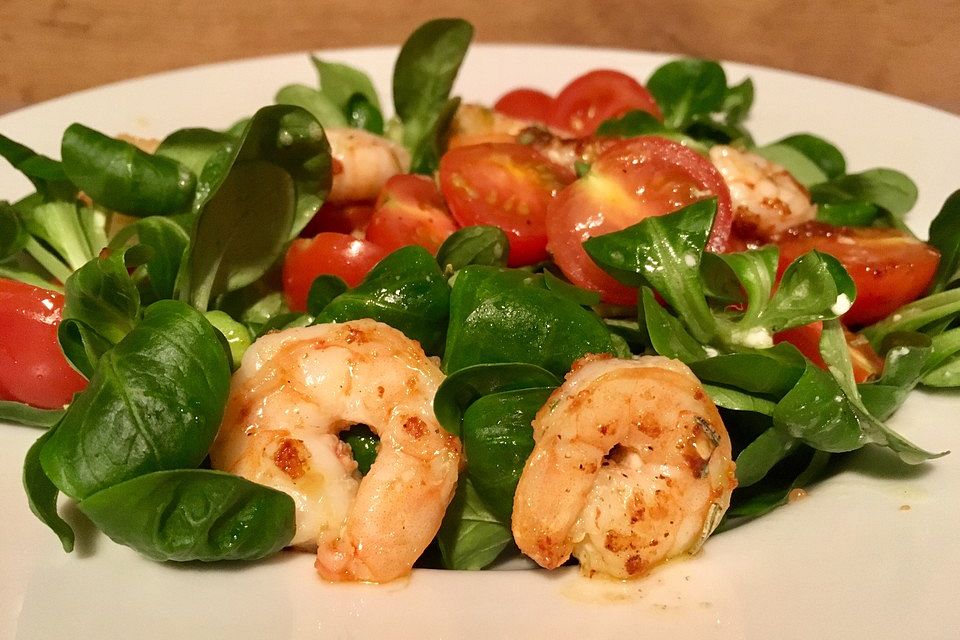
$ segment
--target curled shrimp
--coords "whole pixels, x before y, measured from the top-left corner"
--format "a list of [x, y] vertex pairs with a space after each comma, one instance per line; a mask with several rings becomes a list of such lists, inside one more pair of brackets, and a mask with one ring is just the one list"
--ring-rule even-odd
[[[296, 532], [292, 545], [317, 548], [316, 567], [323, 578], [334, 581], [353, 580], [385, 582], [406, 574], [436, 534], [455, 489], [461, 458], [461, 442], [438, 425], [431, 404], [444, 375], [415, 342], [391, 327], [369, 319], [284, 330], [261, 337], [247, 352], [232, 382], [224, 419], [210, 456], [214, 466], [288, 493], [296, 503]], [[354, 424], [366, 424], [380, 439], [378, 455], [366, 476], [361, 479], [349, 448], [337, 435]]]
[[325, 131], [330, 146], [333, 163], [333, 183], [327, 201], [337, 203], [376, 199], [386, 181], [391, 177], [409, 170], [411, 159], [409, 153], [401, 146], [385, 138], [360, 129], [350, 128], [332, 128]]
[[710, 160], [722, 175], [729, 188], [734, 214], [734, 223], [749, 236], [767, 238], [793, 226], [812, 220], [816, 217], [816, 207], [810, 200], [809, 193], [785, 168], [758, 155], [724, 145], [716, 145], [709, 150]]
[[512, 522], [514, 538], [521, 550], [546, 569], [556, 568], [574, 554], [586, 575], [602, 574], [617, 578], [638, 578], [659, 563], [683, 553], [695, 553], [726, 511], [735, 482], [729, 437], [714, 406], [691, 371], [680, 362], [654, 355], [626, 360], [603, 356], [588, 356], [579, 360], [533, 421], [535, 447], [524, 468], [515, 495]]

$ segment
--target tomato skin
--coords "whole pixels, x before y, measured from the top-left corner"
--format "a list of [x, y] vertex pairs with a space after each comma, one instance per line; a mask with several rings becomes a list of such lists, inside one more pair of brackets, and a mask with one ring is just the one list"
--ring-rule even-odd
[[542, 123], [546, 123], [552, 118], [555, 107], [555, 101], [553, 97], [539, 90], [528, 88], [517, 88], [501, 96], [494, 105], [494, 110], [505, 115], [522, 120], [529, 120]]
[[632, 77], [614, 70], [598, 69], [579, 76], [562, 89], [556, 98], [550, 124], [556, 128], [570, 132], [578, 136], [593, 134], [602, 122], [632, 110], [646, 111], [662, 122], [663, 116], [651, 93]]
[[[879, 376], [883, 367], [883, 361], [864, 336], [848, 331], [844, 330], [853, 369], [854, 378], [857, 383], [861, 383]], [[822, 357], [819, 347], [822, 331], [822, 322], [818, 321], [813, 323], [793, 328], [777, 333], [774, 337], [775, 345], [785, 341], [794, 345], [799, 351], [816, 365], [825, 370], [827, 366]]]
[[655, 136], [643, 136], [618, 142], [600, 154], [587, 174], [562, 191], [551, 205], [547, 218], [548, 248], [558, 266], [573, 284], [599, 292], [604, 302], [623, 305], [636, 305], [636, 290], [618, 282], [597, 266], [585, 252], [581, 244], [589, 238], [623, 229], [648, 217], [666, 214], [711, 194], [717, 197], [718, 207], [706, 249], [716, 252], [724, 251], [728, 239], [733, 218], [729, 192], [722, 177], [707, 159], [678, 143]]
[[798, 256], [815, 249], [836, 257], [844, 266], [854, 281], [858, 293], [852, 308], [841, 318], [849, 326], [867, 325], [887, 317], [901, 306], [920, 297], [929, 286], [936, 272], [940, 257], [939, 252], [931, 246], [907, 234], [894, 229], [838, 227], [819, 222], [809, 222], [787, 230], [774, 241], [780, 247], [779, 274]]
[[57, 339], [57, 330], [61, 320], [64, 298], [59, 293], [17, 281], [0, 279], [0, 390], [0, 399], [12, 400], [47, 409], [58, 409], [71, 402], [73, 395], [85, 388], [87, 381], [70, 366], [62, 352]]
[[429, 178], [419, 175], [405, 174], [391, 177], [384, 186], [379, 197], [373, 214], [366, 229], [366, 238], [389, 252], [404, 246], [418, 245], [435, 254], [445, 239], [457, 229], [457, 225], [447, 212], [445, 204], [435, 183]]
[[336, 275], [343, 279], [349, 286], [354, 287], [359, 284], [374, 265], [387, 255], [387, 251], [373, 243], [344, 234], [331, 232], [323, 232], [310, 239], [298, 239], [293, 241], [287, 251], [282, 270], [284, 293], [289, 307], [294, 311], [305, 311], [307, 298], [311, 284], [318, 275]]
[[546, 246], [547, 242], [546, 219], [548, 206], [561, 189], [575, 180], [575, 176], [571, 170], [554, 163], [532, 148], [517, 143], [488, 143], [449, 150], [441, 159], [439, 171], [440, 187], [453, 217], [462, 226], [485, 224], [498, 226], [507, 234], [510, 245], [509, 266], [522, 266], [544, 260], [547, 256]]
[[301, 238], [311, 238], [322, 232], [333, 232], [347, 234], [363, 232], [374, 212], [372, 204], [364, 202], [348, 203], [327, 203], [323, 204], [315, 215], [300, 233]]

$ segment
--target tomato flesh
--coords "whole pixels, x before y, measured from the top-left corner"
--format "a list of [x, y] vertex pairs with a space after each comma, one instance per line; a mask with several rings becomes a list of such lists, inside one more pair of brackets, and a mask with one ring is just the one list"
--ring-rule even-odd
[[636, 303], [636, 290], [618, 282], [596, 265], [585, 252], [581, 244], [589, 238], [624, 229], [648, 217], [666, 214], [706, 197], [717, 197], [718, 206], [707, 249], [718, 253], [725, 248], [732, 221], [732, 211], [729, 192], [722, 177], [707, 159], [678, 143], [655, 136], [644, 136], [618, 142], [600, 154], [587, 174], [562, 191], [550, 206], [547, 218], [548, 248], [558, 266], [573, 284], [599, 292], [603, 302], [630, 306]]
[[62, 352], [57, 339], [57, 330], [62, 316], [63, 296], [59, 293], [13, 280], [0, 279], [0, 382], [0, 398], [24, 403], [46, 409], [58, 409], [69, 403], [74, 394], [86, 387], [87, 381], [70, 366]]
[[284, 292], [289, 308], [294, 311], [305, 311], [309, 290], [315, 278], [321, 275], [335, 275], [343, 279], [349, 286], [354, 287], [359, 284], [374, 265], [387, 255], [387, 251], [373, 243], [340, 233], [324, 232], [310, 239], [298, 239], [293, 241], [287, 251], [282, 270]]
[[780, 275], [791, 262], [801, 255], [812, 250], [818, 250], [836, 257], [846, 269], [856, 284], [857, 295], [853, 305], [841, 319], [850, 326], [866, 325], [885, 318], [901, 306], [920, 297], [930, 285], [939, 263], [939, 252], [931, 246], [903, 232], [893, 229], [846, 227], [837, 227], [819, 222], [809, 222], [787, 230], [774, 241], [780, 246], [779, 271]]
[[435, 254], [444, 240], [456, 230], [456, 224], [447, 212], [444, 202], [435, 183], [424, 175], [394, 175], [385, 184], [376, 204], [375, 211], [366, 229], [366, 238], [387, 251], [410, 245], [420, 245]]
[[632, 110], [640, 110], [648, 112], [661, 121], [662, 114], [655, 100], [646, 88], [630, 76], [617, 71], [601, 69], [589, 72], [576, 78], [563, 88], [556, 98], [550, 123], [553, 127], [570, 132], [578, 136], [593, 134], [602, 122]]
[[546, 123], [552, 118], [555, 106], [555, 101], [553, 97], [539, 90], [528, 88], [517, 88], [500, 97], [494, 105], [494, 110], [505, 115], [522, 120], [529, 120], [542, 123]]
[[[845, 336], [853, 369], [855, 381], [861, 383], [879, 376], [882, 370], [883, 364], [882, 360], [872, 347], [867, 339], [861, 335], [845, 330]], [[796, 347], [805, 356], [815, 364], [825, 370], [828, 368], [821, 355], [819, 345], [822, 334], [822, 322], [818, 321], [813, 323], [793, 328], [777, 333], [774, 337], [774, 343], [788, 342]]]
[[324, 204], [300, 233], [300, 237], [311, 238], [322, 232], [333, 232], [347, 234], [362, 234], [374, 212], [372, 204], [363, 202], [349, 203], [328, 203]]
[[547, 239], [546, 220], [548, 206], [562, 188], [574, 181], [575, 176], [571, 170], [550, 161], [537, 151], [527, 146], [513, 143], [488, 143], [452, 149], [441, 158], [439, 170], [440, 187], [455, 220], [462, 226], [485, 224], [498, 226], [507, 234], [510, 245], [509, 266], [518, 266], [532, 264], [545, 259]]

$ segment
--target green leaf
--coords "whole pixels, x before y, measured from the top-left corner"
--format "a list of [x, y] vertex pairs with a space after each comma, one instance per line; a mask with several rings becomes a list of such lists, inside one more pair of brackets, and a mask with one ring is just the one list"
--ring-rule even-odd
[[228, 474], [212, 470], [190, 469], [148, 473], [104, 489], [79, 502], [78, 507], [101, 530], [114, 541], [129, 547], [150, 558], [163, 561], [188, 561], [255, 560], [272, 555], [290, 543], [295, 532], [295, 512], [293, 499], [283, 492]]
[[189, 302], [199, 310], [206, 310], [212, 299], [256, 281], [270, 268], [283, 252], [286, 244], [313, 215], [328, 192], [331, 180], [329, 147], [322, 129], [312, 116], [298, 107], [276, 105], [263, 108], [255, 114], [234, 147], [216, 154], [207, 164], [201, 177], [193, 239], [181, 277], [180, 299]]
[[291, 105], [301, 107], [311, 114], [324, 128], [342, 128], [348, 125], [347, 120], [342, 108], [332, 99], [327, 95], [311, 87], [300, 84], [291, 84], [283, 87], [276, 93], [275, 100], [276, 104]]
[[686, 363], [696, 362], [706, 358], [708, 354], [703, 345], [688, 333], [683, 324], [660, 305], [653, 293], [648, 287], [642, 287], [641, 302], [642, 313], [646, 326], [646, 333], [650, 343], [656, 353], [666, 357], [678, 359]]
[[544, 283], [548, 290], [562, 297], [582, 306], [594, 306], [600, 304], [600, 296], [598, 292], [578, 287], [565, 280], [559, 278], [549, 271], [543, 271]]
[[324, 61], [314, 55], [310, 58], [318, 73], [320, 90], [328, 98], [342, 111], [347, 111], [350, 100], [356, 95], [360, 95], [371, 105], [379, 111], [381, 107], [375, 87], [367, 74], [360, 70], [345, 64]]
[[315, 278], [310, 287], [307, 298], [307, 310], [310, 315], [319, 316], [326, 307], [335, 299], [342, 294], [346, 292], [349, 288], [346, 282], [338, 276], [326, 274]]
[[446, 134], [460, 104], [460, 98], [451, 98], [437, 112], [434, 117], [423, 126], [423, 133], [416, 145], [411, 148], [411, 159], [410, 172], [427, 175], [431, 175], [438, 169], [440, 157], [446, 148]]
[[29, 179], [44, 200], [73, 200], [77, 193], [77, 188], [69, 181], [61, 163], [35, 152], [31, 149], [7, 137], [0, 134], [0, 155], [8, 161], [16, 169]]
[[939, 321], [955, 318], [960, 312], [960, 289], [951, 289], [930, 295], [903, 306], [886, 318], [863, 330], [863, 335], [867, 337], [875, 349], [879, 349], [887, 336], [893, 333], [918, 331]]
[[583, 246], [589, 256], [606, 271], [622, 282], [633, 286], [648, 285], [663, 297], [683, 321], [692, 336], [702, 343], [708, 343], [716, 333], [716, 321], [705, 301], [704, 288], [699, 269], [702, 253], [712, 226], [717, 204], [717, 200], [712, 198], [695, 202], [671, 214], [649, 217], [623, 230], [587, 239]]
[[60, 331], [64, 331], [63, 324], [81, 322], [102, 337], [112, 346], [121, 341], [136, 325], [140, 314], [140, 295], [128, 272], [124, 250], [105, 254], [92, 260], [75, 272], [65, 283], [65, 301]]
[[839, 261], [831, 255], [817, 251], [813, 251], [800, 256], [789, 265], [782, 275], [779, 285], [766, 308], [759, 314], [758, 321], [771, 332], [777, 332], [788, 328], [805, 325], [818, 320], [838, 317], [848, 310], [856, 298], [856, 288], [852, 279]]
[[463, 434], [464, 454], [469, 461], [468, 474], [475, 490], [489, 510], [503, 522], [509, 522], [511, 517], [515, 490], [526, 461], [534, 447], [532, 421], [553, 391], [552, 387], [503, 392], [481, 397], [469, 406], [463, 416]]
[[944, 290], [957, 276], [960, 269], [960, 188], [948, 196], [937, 215], [931, 223], [929, 231], [929, 242], [939, 251], [941, 255], [936, 274], [930, 288], [930, 292], [934, 293]]
[[852, 451], [862, 446], [862, 432], [859, 417], [832, 376], [815, 365], [809, 363], [797, 384], [778, 403], [773, 415], [775, 426], [783, 432], [801, 440], [816, 449], [831, 452]]
[[137, 216], [175, 213], [187, 210], [194, 196], [196, 178], [190, 170], [172, 159], [145, 153], [129, 142], [115, 139], [75, 122], [65, 130], [61, 145], [63, 168], [68, 177], [95, 202], [110, 209]]
[[525, 362], [542, 367], [559, 376], [566, 373], [576, 359], [591, 353], [613, 353], [617, 351], [609, 330], [597, 315], [576, 303], [545, 288], [542, 278], [525, 271], [473, 265], [458, 272], [450, 299], [450, 319], [443, 366], [448, 374], [473, 364], [503, 362]]
[[753, 103], [755, 91], [753, 82], [750, 78], [746, 78], [740, 83], [736, 85], [727, 87], [720, 109], [725, 115], [725, 122], [729, 125], [737, 125], [746, 120]]
[[817, 220], [837, 226], [871, 226], [880, 214], [881, 210], [876, 204], [852, 201], [850, 202], [820, 204], [817, 209]]
[[194, 175], [199, 176], [209, 159], [233, 143], [233, 137], [222, 132], [201, 128], [188, 128], [175, 131], [169, 135], [160, 143], [154, 155], [169, 158], [179, 163], [190, 170]]
[[424, 247], [408, 246], [396, 250], [378, 263], [357, 287], [341, 294], [331, 301], [316, 318], [317, 323], [346, 321], [361, 318], [371, 318], [390, 325], [420, 343], [426, 353], [436, 355], [442, 351], [446, 332], [449, 307], [450, 289], [433, 256]]
[[664, 123], [668, 128], [681, 129], [691, 122], [694, 115], [714, 113], [722, 108], [727, 92], [726, 76], [721, 66], [715, 62], [696, 59], [680, 59], [669, 62], [655, 70], [646, 83], [646, 87], [654, 97], [664, 116]]
[[450, 96], [454, 81], [464, 58], [473, 35], [473, 27], [466, 21], [459, 19], [436, 19], [424, 24], [411, 34], [402, 47], [395, 64], [393, 75], [393, 97], [396, 113], [403, 123], [403, 143], [415, 159], [414, 166], [422, 169], [422, 160], [426, 158], [425, 139], [436, 138], [443, 119], [442, 115], [446, 112], [446, 119], [452, 116]]
[[445, 514], [438, 536], [438, 540], [444, 566], [448, 569], [461, 570], [479, 570], [493, 563], [502, 552], [513, 540], [509, 526], [497, 519], [483, 503], [468, 477], [461, 479], [454, 497]]
[[654, 116], [648, 112], [640, 110], [631, 110], [620, 116], [606, 120], [598, 126], [594, 135], [627, 138], [660, 133], [666, 131], [664, 125]]
[[777, 404], [770, 400], [735, 389], [704, 383], [704, 388], [715, 404], [722, 408], [736, 411], [757, 413], [767, 416], [772, 416]]
[[43, 409], [19, 402], [8, 400], [0, 400], [0, 422], [10, 422], [32, 427], [49, 428], [58, 422], [64, 413], [64, 409]]
[[807, 361], [795, 347], [785, 342], [766, 349], [744, 350], [736, 353], [722, 354], [709, 358], [689, 363], [692, 370], [701, 380], [732, 387], [752, 393], [756, 393], [779, 399], [793, 389], [807, 367]]
[[846, 173], [846, 163], [843, 155], [835, 145], [812, 134], [800, 133], [788, 136], [778, 141], [774, 145], [783, 145], [791, 147], [801, 153], [814, 163], [824, 175], [826, 179], [838, 178]]
[[226, 355], [212, 326], [196, 311], [177, 301], [159, 301], [147, 309], [141, 322], [114, 348], [103, 355], [87, 388], [75, 398], [57, 429], [40, 454], [43, 469], [58, 488], [71, 497], [82, 499], [117, 483], [153, 471], [197, 466], [204, 458], [218, 430], [228, 391], [230, 370]]
[[41, 452], [55, 431], [51, 430], [41, 435], [28, 451], [23, 466], [22, 482], [27, 496], [30, 509], [38, 519], [50, 528], [59, 538], [65, 552], [72, 552], [75, 542], [75, 533], [68, 523], [59, 516], [57, 509], [58, 489], [50, 480], [41, 465], [40, 458]]
[[762, 480], [775, 465], [795, 450], [799, 443], [797, 439], [776, 428], [769, 428], [740, 452], [736, 460], [736, 472], [738, 487], [743, 488], [753, 485]]
[[433, 408], [438, 421], [450, 433], [460, 436], [464, 413], [477, 399], [492, 394], [523, 389], [557, 387], [561, 382], [560, 378], [544, 368], [531, 364], [520, 362], [478, 364], [460, 369], [446, 377], [435, 395]]
[[16, 210], [7, 201], [0, 201], [0, 262], [3, 262], [15, 256], [23, 250], [29, 237], [25, 228]]
[[796, 147], [781, 142], [753, 149], [754, 153], [785, 168], [799, 183], [806, 187], [821, 183], [828, 179], [827, 175], [817, 163]]
[[506, 234], [498, 227], [487, 225], [476, 225], [459, 228], [443, 242], [437, 253], [437, 261], [445, 275], [451, 275], [469, 265], [505, 266], [509, 255], [509, 244]]
[[149, 300], [154, 300], [173, 298], [175, 294], [177, 276], [182, 265], [190, 239], [186, 231], [168, 217], [151, 216], [137, 221], [125, 227], [111, 239], [109, 248], [113, 251], [118, 251], [131, 244], [147, 250], [148, 256], [145, 261], [145, 271], [148, 276]]
[[71, 271], [76, 270], [99, 253], [101, 246], [93, 247], [89, 242], [81, 218], [80, 209], [76, 203], [56, 201], [42, 204], [22, 214], [21, 219], [27, 232], [35, 238], [44, 242], [56, 252], [57, 256]]
[[919, 381], [921, 376], [928, 368], [934, 356], [934, 345], [929, 337], [918, 333], [892, 334], [885, 342], [886, 352], [881, 377], [874, 381], [857, 385], [858, 392], [863, 404], [871, 414], [881, 420], [886, 420], [899, 408]]
[[932, 337], [932, 350], [921, 380], [924, 385], [936, 387], [953, 387], [960, 386], [960, 339], [960, 328], [955, 328]]
[[244, 354], [252, 343], [252, 337], [249, 330], [242, 324], [233, 319], [229, 314], [219, 310], [206, 311], [203, 317], [222, 335], [228, 346], [232, 371], [238, 369], [241, 363]]
[[826, 203], [864, 202], [876, 204], [889, 212], [896, 218], [902, 218], [915, 204], [918, 194], [916, 186], [911, 179], [902, 173], [891, 169], [875, 168], [860, 173], [839, 176], [827, 182], [815, 185], [810, 190], [813, 201], [819, 204]]
[[340, 433], [340, 438], [350, 446], [354, 460], [358, 463], [358, 470], [361, 475], [366, 475], [376, 458], [378, 452], [380, 439], [365, 425], [355, 425], [349, 429]]
[[353, 128], [362, 129], [374, 134], [382, 136], [384, 133], [384, 121], [383, 116], [379, 109], [367, 99], [364, 95], [357, 93], [351, 97], [346, 106], [346, 114], [348, 125]]

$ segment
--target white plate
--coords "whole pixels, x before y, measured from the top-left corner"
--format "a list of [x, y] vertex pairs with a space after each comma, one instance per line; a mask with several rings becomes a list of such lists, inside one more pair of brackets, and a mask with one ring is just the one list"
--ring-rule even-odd
[[[574, 571], [512, 571], [473, 573], [418, 571], [409, 580], [384, 586], [324, 584], [315, 576], [310, 555], [289, 553], [253, 566], [177, 566], [152, 563], [81, 526], [77, 552], [64, 555], [55, 536], [30, 515], [20, 484], [21, 460], [38, 431], [4, 426], [0, 433], [0, 636], [24, 638], [393, 638], [593, 638], [849, 638], [954, 637], [960, 628], [960, 562], [960, 468], [956, 454], [920, 467], [909, 468], [873, 448], [851, 457], [846, 471], [813, 489], [807, 498], [737, 530], [712, 538], [699, 558], [670, 564], [639, 583], [624, 584], [582, 580]], [[749, 127], [762, 143], [796, 131], [816, 132], [840, 145], [853, 171], [880, 165], [901, 169], [917, 180], [921, 196], [910, 222], [922, 233], [946, 196], [960, 184], [956, 151], [960, 148], [960, 119], [917, 104], [821, 80], [728, 63], [730, 78], [753, 77], [758, 93]], [[312, 67], [304, 54], [245, 61], [164, 74], [83, 92], [0, 117], [0, 131], [56, 158], [62, 129], [75, 120], [105, 131], [158, 137], [181, 126], [224, 127], [271, 101], [275, 89], [288, 82], [314, 82]], [[527, 84], [554, 91], [577, 73], [596, 67], [618, 68], [643, 78], [666, 57], [632, 52], [530, 46], [477, 46], [471, 50], [456, 89], [464, 98], [488, 102], [509, 88]], [[926, 448], [960, 450], [956, 418], [960, 401], [944, 395], [915, 394], [891, 423]], [[329, 58], [348, 61], [371, 71], [386, 98], [395, 50], [379, 48], [329, 53]], [[0, 196], [11, 199], [27, 192], [28, 184], [3, 163], [0, 167]]]

